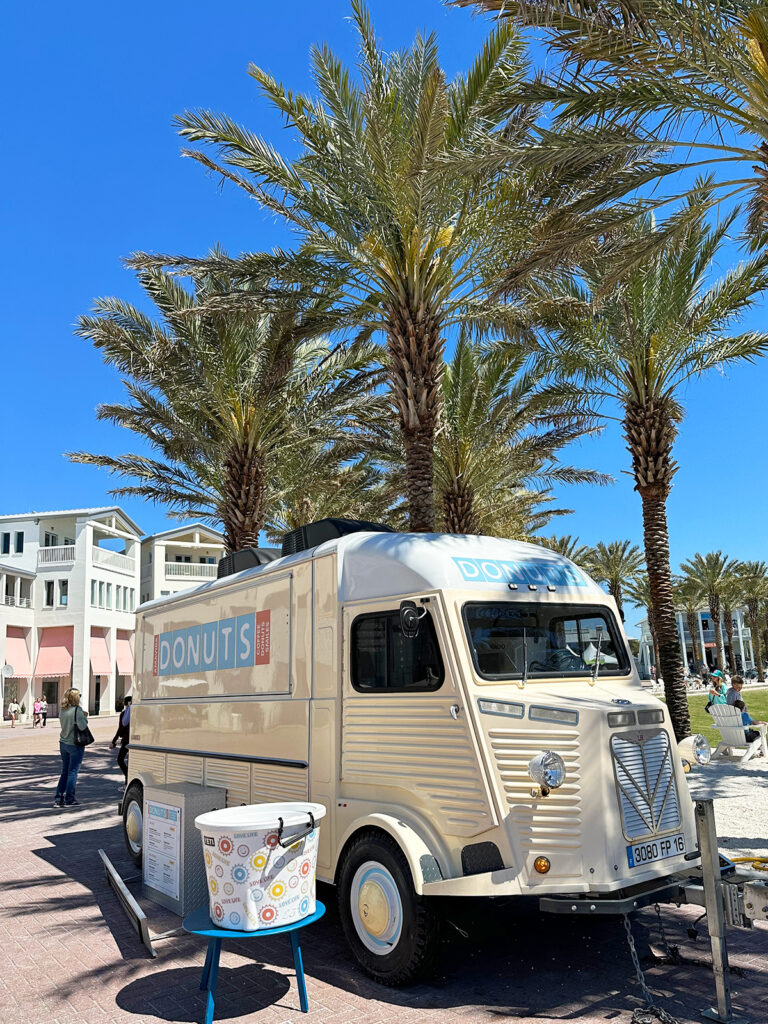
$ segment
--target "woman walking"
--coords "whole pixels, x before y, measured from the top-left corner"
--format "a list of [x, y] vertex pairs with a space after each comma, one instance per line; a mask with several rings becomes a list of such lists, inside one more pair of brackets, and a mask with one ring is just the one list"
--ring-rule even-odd
[[80, 706], [80, 691], [75, 688], [66, 689], [61, 702], [60, 719], [61, 728], [60, 741], [60, 752], [62, 760], [62, 770], [57, 787], [53, 806], [62, 807], [79, 803], [75, 797], [76, 782], [85, 747], [75, 743], [75, 723], [79, 729], [87, 729], [87, 714]]
[[41, 703], [39, 698], [35, 698], [33, 705], [33, 728], [37, 727], [41, 720]]

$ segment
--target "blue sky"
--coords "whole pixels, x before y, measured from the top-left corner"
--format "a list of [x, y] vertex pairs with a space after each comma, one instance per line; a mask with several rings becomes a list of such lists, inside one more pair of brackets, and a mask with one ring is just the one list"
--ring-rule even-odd
[[[354, 61], [355, 39], [346, 0], [296, 0], [291, 4], [183, 3], [45, 3], [9, 6], [4, 15], [3, 95], [7, 96], [6, 157], [0, 168], [5, 243], [2, 258], [3, 475], [2, 512], [109, 504], [110, 477], [96, 468], [69, 464], [62, 452], [79, 448], [117, 453], [134, 448], [130, 434], [95, 420], [96, 404], [121, 397], [120, 381], [87, 343], [73, 336], [72, 326], [96, 296], [113, 295], [136, 301], [139, 292], [120, 258], [138, 249], [201, 254], [217, 241], [232, 253], [269, 247], [285, 238], [281, 230], [241, 193], [219, 187], [196, 163], [180, 158], [180, 142], [170, 123], [174, 114], [196, 105], [222, 110], [286, 149], [291, 136], [261, 100], [245, 68], [253, 60], [296, 89], [309, 89], [308, 48], [325, 40], [347, 61]], [[765, 404], [768, 367], [765, 361], [690, 384], [684, 395], [687, 413], [675, 453], [681, 466], [669, 505], [672, 565], [696, 552], [722, 547], [735, 557], [764, 558], [763, 524], [768, 491], [759, 413]], [[616, 476], [613, 488], [564, 488], [558, 498], [576, 513], [553, 526], [591, 543], [625, 536], [642, 543], [640, 506], [627, 475], [628, 457], [617, 424], [610, 422], [603, 436], [576, 447], [571, 459]], [[379, 35], [388, 49], [406, 45], [418, 29], [438, 31], [443, 62], [450, 74], [466, 66], [480, 45], [489, 23], [465, 10], [446, 10], [438, 0], [375, 0], [371, 6]], [[122, 504], [147, 533], [164, 528], [164, 509], [125, 499]], [[762, 326], [766, 312], [762, 302], [746, 323]]]

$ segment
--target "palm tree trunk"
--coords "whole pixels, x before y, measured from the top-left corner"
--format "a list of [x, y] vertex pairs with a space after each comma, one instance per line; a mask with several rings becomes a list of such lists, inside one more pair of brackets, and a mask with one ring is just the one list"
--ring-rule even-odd
[[624, 622], [625, 618], [623, 610], [622, 596], [622, 590], [620, 582], [613, 580], [615, 581], [609, 581], [609, 592], [616, 602], [621, 621]]
[[728, 662], [731, 675], [736, 674], [736, 666], [733, 635], [733, 611], [728, 602], [726, 601], [723, 606], [723, 616], [728, 644]]
[[725, 669], [725, 654], [723, 641], [720, 598], [718, 594], [713, 592], [709, 594], [709, 608], [714, 632], [717, 658], [717, 668], [722, 671]]
[[415, 532], [433, 532], [435, 523], [434, 469], [434, 444], [437, 425], [444, 346], [439, 321], [422, 305], [416, 306], [402, 301], [398, 307], [389, 309], [387, 320], [387, 338], [389, 357], [388, 374], [393, 402], [398, 412], [405, 453], [405, 483], [410, 529]]
[[678, 741], [690, 734], [690, 717], [684, 679], [684, 668], [680, 650], [669, 556], [669, 544], [666, 511], [666, 496], [660, 486], [652, 486], [641, 490], [646, 562], [653, 604], [653, 620], [657, 638], [659, 663], [657, 670], [664, 680], [665, 694], [675, 735]]
[[651, 636], [654, 654], [654, 664], [656, 672], [656, 680], [660, 677], [659, 666], [660, 662], [659, 655], [658, 642], [655, 627], [653, 621], [653, 613], [652, 608], [648, 607], [646, 609], [649, 629]]
[[443, 493], [443, 529], [446, 533], [459, 534], [479, 534], [480, 530], [474, 510], [474, 492], [472, 488], [466, 486], [459, 481], [455, 481], [451, 487]]
[[266, 475], [262, 458], [244, 445], [236, 445], [231, 449], [225, 461], [225, 495], [221, 514], [226, 550], [232, 552], [253, 546], [258, 546], [260, 533], [265, 525], [265, 501]]
[[669, 404], [651, 401], [646, 404], [628, 402], [625, 408], [624, 430], [632, 460], [634, 481], [642, 502], [645, 555], [652, 602], [654, 626], [657, 634], [661, 675], [664, 680], [666, 701], [674, 731], [678, 741], [690, 734], [690, 716], [685, 685], [683, 660], [681, 655], [669, 553], [669, 542], [666, 503], [675, 469], [671, 453], [675, 435], [675, 428]]
[[699, 650], [697, 637], [698, 629], [698, 623], [695, 611], [688, 610], [686, 615], [688, 630], [691, 636], [692, 644], [692, 655], [694, 663], [694, 672], [698, 673], [701, 658]]
[[749, 623], [753, 656], [757, 673], [757, 680], [763, 683], [764, 677], [762, 663], [762, 655], [760, 639], [759, 620], [757, 608], [756, 604], [748, 602], [747, 609], [747, 618]]

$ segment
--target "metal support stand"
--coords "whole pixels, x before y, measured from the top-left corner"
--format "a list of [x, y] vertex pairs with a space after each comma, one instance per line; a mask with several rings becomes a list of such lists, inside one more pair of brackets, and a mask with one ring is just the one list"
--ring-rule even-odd
[[153, 933], [149, 931], [148, 919], [102, 848], [97, 850], [105, 868], [106, 879], [116, 895], [130, 922], [136, 931], [142, 943], [148, 950], [153, 958], [158, 955], [152, 943], [157, 940], [178, 937], [185, 934], [185, 929], [178, 927], [162, 933]]
[[709, 1008], [701, 1012], [704, 1018], [725, 1024], [749, 1024], [744, 1018], [738, 1018], [733, 1015], [731, 1001], [729, 966], [725, 930], [726, 926], [718, 846], [715, 824], [713, 799], [701, 799], [696, 801], [695, 810], [698, 842], [702, 857], [702, 869], [705, 907], [709, 931], [717, 1000], [717, 1008]]

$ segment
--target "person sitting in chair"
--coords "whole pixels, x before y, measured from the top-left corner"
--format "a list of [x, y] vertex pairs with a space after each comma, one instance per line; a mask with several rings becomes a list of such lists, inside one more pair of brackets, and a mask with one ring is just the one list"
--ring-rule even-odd
[[[752, 719], [748, 711], [746, 704], [740, 695], [744, 684], [742, 676], [734, 675], [731, 682], [731, 687], [726, 696], [726, 701], [729, 705], [734, 706], [742, 712], [742, 721], [745, 727], [765, 724], [764, 722]], [[749, 728], [745, 728], [745, 738], [749, 744], [760, 737], [760, 733], [756, 730]]]

